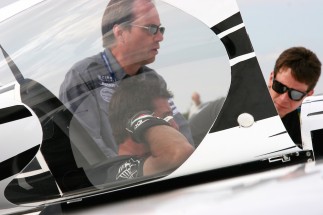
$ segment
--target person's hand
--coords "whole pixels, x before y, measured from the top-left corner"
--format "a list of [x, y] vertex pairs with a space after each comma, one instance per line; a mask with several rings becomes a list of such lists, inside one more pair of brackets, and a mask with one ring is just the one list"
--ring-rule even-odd
[[147, 159], [144, 164], [144, 175], [150, 175], [176, 169], [185, 162], [188, 157], [193, 153], [194, 149], [192, 145], [188, 141], [184, 135], [174, 128], [170, 126], [160, 125], [162, 126], [155, 126], [148, 129], [145, 133], [145, 138], [150, 150], [150, 155]]
[[160, 117], [153, 116], [153, 112], [149, 111], [140, 111], [133, 116], [129, 119], [127, 124], [126, 129], [130, 134], [134, 141], [138, 143], [145, 143], [145, 132], [150, 128], [154, 126], [165, 125], [170, 125], [168, 122], [163, 119], [159, 118]]

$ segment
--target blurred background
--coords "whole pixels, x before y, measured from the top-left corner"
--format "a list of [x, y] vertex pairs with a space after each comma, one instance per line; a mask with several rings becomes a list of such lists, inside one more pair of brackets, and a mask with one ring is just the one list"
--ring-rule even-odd
[[[241, 13], [256, 54], [266, 82], [268, 82], [269, 75], [273, 68], [276, 59], [281, 52], [286, 49], [293, 46], [303, 46], [308, 48], [315, 52], [321, 61], [323, 62], [323, 24], [320, 17], [321, 12], [323, 9], [323, 2], [320, 0], [270, 0], [236, 0]], [[194, 48], [196, 55], [210, 61], [202, 63], [208, 68], [216, 68], [224, 74], [229, 74], [230, 67], [227, 61], [224, 48], [221, 45], [220, 40], [215, 40], [206, 34], [200, 34], [205, 37], [197, 38], [189, 32], [185, 33], [182, 32], [178, 35], [171, 35], [177, 33], [170, 28], [174, 23], [183, 21], [180, 19], [174, 19], [168, 15], [162, 17], [163, 22], [168, 28], [165, 39], [162, 44], [159, 56], [153, 68], [157, 69], [167, 81], [170, 87], [175, 93], [175, 101], [181, 112], [187, 111], [190, 105], [192, 92], [196, 91], [200, 93], [202, 101], [208, 101], [225, 95], [230, 85], [230, 77], [221, 76], [221, 80], [212, 78], [208, 75], [202, 75], [196, 77], [197, 73], [181, 74], [177, 71], [186, 71], [186, 69], [174, 67], [172, 69], [163, 67], [170, 62], [163, 62], [172, 58], [167, 58], [170, 53], [166, 51], [167, 46], [172, 48], [176, 43], [176, 47], [181, 47], [178, 41], [174, 42], [173, 38], [189, 44]], [[178, 57], [182, 57], [182, 61], [186, 63], [190, 70], [195, 70], [201, 73], [201, 68], [196, 68], [189, 63], [193, 61], [186, 56], [176, 55], [178, 61]], [[323, 78], [321, 77], [315, 89], [315, 94], [323, 94]], [[0, 0], [0, 8], [4, 7], [19, 1], [17, 0]], [[208, 57], [203, 56], [199, 53], [205, 53], [204, 47], [209, 47], [211, 43], [215, 47], [213, 52], [207, 52]], [[178, 72], [178, 77], [185, 77], [185, 83], [189, 90], [183, 91], [183, 83], [177, 82], [182, 78], [173, 78]], [[203, 26], [199, 26], [194, 20], [188, 20], [190, 25], [196, 24], [194, 28], [201, 27], [197, 32], [204, 31]], [[196, 79], [202, 77], [208, 77], [198, 83], [204, 83], [203, 86], [197, 86]], [[215, 91], [204, 87], [213, 85], [218, 87]], [[102, 48], [99, 43], [98, 47], [93, 48], [95, 53]], [[44, 0], [28, 0], [36, 3]], [[215, 63], [217, 66], [210, 66], [209, 62]], [[187, 35], [184, 41], [181, 35]], [[208, 83], [212, 80], [212, 84]], [[212, 91], [212, 95], [208, 94]]]
[[[248, 33], [251, 40], [261, 68], [265, 78], [266, 82], [268, 82], [270, 72], [273, 70], [274, 64], [276, 59], [281, 52], [286, 49], [293, 46], [303, 46], [310, 49], [315, 53], [323, 64], [323, 24], [322, 19], [323, 1], [319, 0], [262, 0], [236, 0], [237, 2]], [[322, 75], [315, 89], [315, 94], [323, 94], [323, 80]]]

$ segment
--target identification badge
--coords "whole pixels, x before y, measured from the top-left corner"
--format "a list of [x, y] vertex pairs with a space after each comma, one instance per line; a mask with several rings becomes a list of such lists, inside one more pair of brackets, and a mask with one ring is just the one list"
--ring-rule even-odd
[[101, 83], [101, 85], [114, 83], [115, 81], [111, 76], [107, 75], [98, 75], [98, 78]]

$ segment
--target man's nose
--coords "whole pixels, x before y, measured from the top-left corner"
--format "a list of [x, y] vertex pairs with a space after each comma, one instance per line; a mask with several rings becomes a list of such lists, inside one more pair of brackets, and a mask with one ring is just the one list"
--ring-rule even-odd
[[164, 36], [160, 31], [159, 29], [157, 33], [154, 37], [155, 41], [159, 42], [163, 41], [164, 37]]
[[285, 92], [279, 96], [281, 100], [286, 101], [292, 100], [289, 98], [288, 91], [287, 91]]

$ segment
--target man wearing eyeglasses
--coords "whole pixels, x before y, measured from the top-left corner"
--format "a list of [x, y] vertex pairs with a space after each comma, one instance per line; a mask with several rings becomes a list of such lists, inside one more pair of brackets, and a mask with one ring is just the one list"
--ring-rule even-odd
[[[128, 77], [139, 74], [153, 73], [160, 78], [165, 85], [167, 85], [163, 78], [150, 68], [145, 65], [154, 62], [164, 36], [165, 28], [161, 26], [161, 23], [158, 12], [152, 0], [111, 0], [108, 5], [103, 15], [101, 28], [102, 32], [102, 38], [104, 50], [96, 55], [85, 59], [77, 63], [68, 71], [60, 89], [60, 98], [69, 108], [74, 113], [74, 117], [77, 118], [95, 140], [100, 149], [104, 152], [107, 157], [112, 157], [117, 155], [117, 145], [112, 137], [111, 128], [108, 117], [108, 105], [113, 94], [118, 85], [119, 81]], [[189, 141], [194, 145], [190, 130], [188, 124], [185, 119], [178, 111], [171, 99], [170, 104], [174, 114], [174, 118], [179, 126], [180, 130]]]
[[315, 54], [311, 51], [303, 47], [292, 47], [282, 52], [276, 61], [274, 71], [271, 72], [268, 85], [270, 94], [273, 100], [275, 106], [288, 132], [292, 139], [297, 145], [302, 143], [300, 127], [299, 114], [300, 107], [304, 98], [313, 95], [315, 86], [321, 74], [321, 63]]

